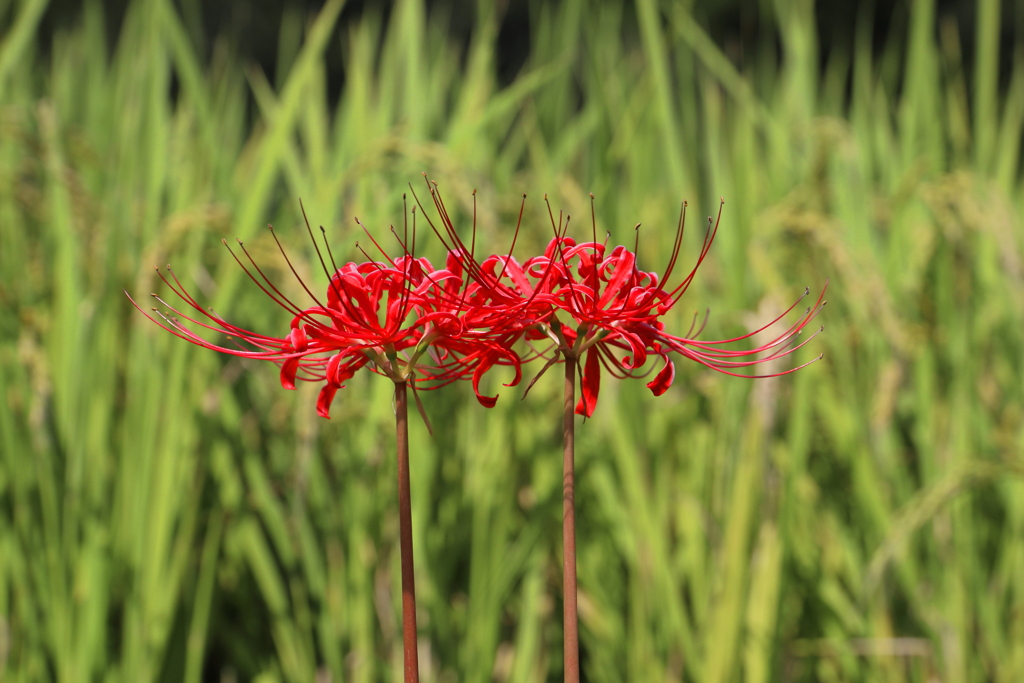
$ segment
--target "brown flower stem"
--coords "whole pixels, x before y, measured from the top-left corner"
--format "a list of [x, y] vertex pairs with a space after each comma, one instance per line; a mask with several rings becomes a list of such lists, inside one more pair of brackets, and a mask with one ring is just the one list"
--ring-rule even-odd
[[396, 440], [399, 504], [399, 521], [402, 591], [402, 610], [404, 657], [404, 683], [419, 683], [418, 664], [417, 635], [413, 548], [411, 517], [411, 506], [408, 446], [408, 409], [407, 388], [405, 382], [395, 382]]
[[564, 683], [579, 683], [579, 661], [577, 595], [576, 553], [574, 494], [574, 425], [575, 381], [577, 358], [573, 355], [565, 353], [565, 369], [563, 419], [563, 567]]

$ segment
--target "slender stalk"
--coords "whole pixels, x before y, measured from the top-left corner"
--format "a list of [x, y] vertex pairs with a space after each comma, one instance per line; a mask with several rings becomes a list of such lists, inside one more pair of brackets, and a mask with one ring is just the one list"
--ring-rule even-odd
[[574, 421], [576, 357], [565, 353], [565, 369], [563, 419], [563, 565], [564, 683], [579, 683], [580, 678], [579, 671], [576, 553], [574, 492]]
[[404, 657], [404, 683], [419, 683], [413, 549], [411, 518], [411, 506], [408, 446], [408, 404], [406, 382], [395, 382], [396, 440], [399, 504], [399, 521], [402, 588], [402, 610]]

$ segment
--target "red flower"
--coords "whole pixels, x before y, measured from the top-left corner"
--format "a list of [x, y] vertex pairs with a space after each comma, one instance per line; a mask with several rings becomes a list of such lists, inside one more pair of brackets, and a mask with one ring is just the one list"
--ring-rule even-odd
[[[405, 255], [392, 259], [374, 242], [386, 261], [351, 262], [333, 270], [324, 301], [298, 279], [314, 305], [300, 308], [270, 281], [241, 244], [248, 266], [232, 251], [239, 264], [268, 297], [293, 315], [289, 331], [284, 337], [272, 337], [238, 327], [207, 310], [192, 297], [170, 269], [159, 276], [192, 311], [184, 313], [153, 294], [170, 312], [154, 311], [160, 319], [149, 318], [169, 332], [200, 346], [241, 357], [270, 361], [280, 365], [280, 382], [287, 389], [294, 389], [298, 380], [324, 383], [317, 402], [318, 413], [327, 418], [335, 394], [362, 366], [419, 388], [433, 389], [460, 379], [471, 379], [479, 402], [490, 408], [498, 398], [480, 395], [479, 379], [495, 365], [511, 365], [516, 373], [509, 387], [521, 380], [521, 359], [511, 348], [516, 336], [494, 325], [497, 306], [490, 301], [491, 290], [463, 277], [465, 256], [457, 249], [449, 253], [445, 269], [435, 269], [426, 259], [413, 257], [404, 240], [399, 241]], [[196, 331], [201, 329], [224, 334], [239, 344], [231, 347], [208, 341]], [[281, 252], [296, 278], [297, 274], [282, 247]], [[327, 269], [318, 245], [317, 251], [326, 273]]]
[[[712, 244], [720, 222], [710, 220], [696, 264], [677, 285], [668, 284], [677, 264], [685, 223], [684, 202], [673, 247], [663, 275], [638, 269], [635, 251], [617, 245], [608, 253], [607, 245], [596, 240], [578, 244], [566, 235], [569, 220], [555, 222], [549, 207], [554, 235], [543, 254], [521, 263], [511, 254], [475, 258], [475, 208], [472, 239], [467, 246], [454, 227], [435, 184], [426, 181], [440, 222], [427, 221], [448, 252], [444, 269], [435, 269], [425, 258], [415, 258], [416, 208], [410, 237], [407, 226], [398, 242], [403, 255], [394, 259], [370, 236], [383, 259], [335, 266], [329, 247], [330, 270], [308, 225], [321, 264], [329, 279], [326, 297], [318, 297], [300, 280], [313, 305], [300, 307], [285, 296], [267, 277], [242, 246], [248, 266], [232, 252], [242, 269], [273, 301], [292, 314], [290, 330], [284, 337], [270, 337], [237, 327], [201, 307], [174, 276], [159, 275], [193, 312], [183, 313], [157, 297], [172, 313], [158, 312], [161, 327], [197, 345], [238, 356], [273, 361], [281, 366], [280, 379], [284, 388], [293, 389], [297, 380], [323, 383], [316, 408], [326, 418], [337, 390], [362, 367], [415, 387], [436, 388], [461, 379], [470, 379], [479, 402], [490, 408], [498, 398], [480, 394], [479, 381], [494, 366], [512, 366], [515, 374], [508, 387], [519, 383], [522, 363], [550, 352], [541, 351], [522, 357], [513, 349], [518, 340], [552, 340], [555, 346], [546, 366], [567, 358], [582, 360], [582, 393], [575, 412], [590, 416], [596, 408], [603, 371], [620, 378], [649, 374], [644, 368], [652, 356], [665, 364], [647, 385], [656, 396], [665, 392], [674, 381], [675, 367], [670, 354], [674, 352], [722, 373], [744, 377], [774, 377], [803, 367], [763, 375], [745, 374], [745, 368], [789, 355], [809, 341], [794, 343], [824, 304], [824, 288], [816, 303], [767, 342], [753, 348], [736, 349], [733, 345], [779, 325], [803, 298], [762, 328], [736, 338], [714, 341], [699, 340], [701, 329], [680, 336], [667, 332], [660, 318], [674, 307], [688, 288]], [[239, 344], [229, 347], [206, 341], [193, 327], [226, 334]], [[298, 276], [281, 248], [290, 269]]]
[[[580, 245], [565, 235], [568, 223], [552, 223], [555, 235], [542, 256], [529, 259], [522, 268], [511, 256], [500, 259], [505, 273], [521, 296], [522, 324], [532, 326], [535, 331], [526, 338], [546, 335], [555, 342], [557, 351], [550, 363], [568, 355], [583, 360], [582, 393], [575, 412], [590, 417], [597, 405], [602, 369], [619, 378], [639, 376], [651, 355], [660, 358], [665, 365], [647, 385], [655, 395], [662, 395], [673, 383], [676, 368], [668, 353], [674, 352], [724, 374], [745, 377], [767, 377], [790, 373], [803, 366], [764, 375], [742, 374], [742, 369], [789, 355], [809, 341], [795, 345], [796, 338], [824, 306], [824, 288], [816, 303], [769, 341], [753, 348], [737, 349], [730, 346], [778, 325], [800, 300], [764, 327], [736, 338], [716, 341], [698, 340], [702, 328], [679, 336], [666, 332], [660, 318], [676, 304], [688, 288], [710, 248], [720, 221], [710, 222], [696, 264], [676, 286], [667, 285], [677, 263], [685, 224], [685, 202], [681, 211], [674, 245], [663, 276], [637, 268], [635, 252], [618, 245], [607, 254], [607, 246], [594, 240]], [[572, 325], [562, 324], [558, 315], [568, 316]]]

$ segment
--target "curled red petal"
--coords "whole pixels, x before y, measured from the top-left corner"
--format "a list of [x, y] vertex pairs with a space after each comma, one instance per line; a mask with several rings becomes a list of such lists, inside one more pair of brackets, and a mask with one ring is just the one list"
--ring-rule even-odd
[[300, 357], [289, 358], [283, 362], [280, 373], [280, 380], [283, 388], [290, 390], [295, 390], [295, 381], [296, 375], [299, 365]]
[[646, 346], [641, 338], [636, 334], [619, 330], [620, 337], [626, 341], [630, 346], [633, 353], [632, 357], [627, 357], [623, 359], [624, 366], [634, 370], [643, 366], [646, 362], [648, 354]]
[[666, 357], [666, 365], [656, 376], [651, 382], [647, 383], [647, 386], [655, 396], [659, 396], [665, 393], [669, 389], [673, 382], [675, 377], [675, 372], [674, 363]]
[[485, 407], [490, 408], [495, 406], [498, 396], [489, 397], [481, 395], [479, 388], [479, 383], [482, 376], [493, 366], [494, 361], [489, 358], [484, 360], [475, 368], [472, 379], [472, 384], [474, 392], [479, 403]]
[[[289, 342], [294, 350], [298, 352], [305, 351], [307, 347], [308, 341], [307, 335], [302, 326], [301, 325], [297, 325], [292, 328], [286, 338]], [[294, 320], [292, 324], [296, 324]], [[300, 319], [296, 318], [297, 322]]]
[[602, 308], [606, 306], [611, 300], [620, 296], [620, 291], [628, 280], [634, 273], [635, 265], [635, 255], [624, 248], [620, 251], [618, 247], [613, 254], [614, 262], [614, 272], [610, 280], [604, 289], [604, 294], [598, 303], [598, 307]]
[[347, 359], [345, 351], [334, 355], [328, 362], [325, 374], [328, 382], [334, 385], [338, 388], [343, 388], [343, 383], [354, 376], [355, 372], [364, 366], [368, 360], [366, 356], [361, 353], [353, 355], [349, 351]]
[[515, 375], [512, 381], [504, 384], [507, 387], [512, 387], [517, 385], [521, 382], [522, 376], [521, 360], [517, 354], [506, 349], [502, 349], [504, 355], [509, 358], [510, 362], [514, 369]]
[[321, 390], [317, 402], [317, 412], [322, 418], [330, 419], [330, 406], [339, 387], [335, 385], [328, 383]]
[[582, 395], [575, 409], [575, 413], [590, 418], [596, 407], [600, 386], [601, 365], [598, 348], [593, 346], [587, 353], [585, 365], [582, 375]]
[[327, 364], [325, 373], [328, 383], [332, 383], [336, 385], [340, 385], [340, 381], [336, 379], [338, 372], [339, 365], [342, 361], [344, 357], [343, 353], [338, 353], [330, 358]]

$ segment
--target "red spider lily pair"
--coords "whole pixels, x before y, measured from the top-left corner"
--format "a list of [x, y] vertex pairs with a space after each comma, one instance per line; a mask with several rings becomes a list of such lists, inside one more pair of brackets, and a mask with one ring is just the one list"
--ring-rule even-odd
[[[249, 266], [232, 251], [238, 263], [267, 296], [292, 315], [289, 333], [277, 339], [237, 327], [199, 305], [169, 269], [159, 276], [196, 314], [179, 311], [154, 294], [172, 313], [157, 312], [159, 326], [197, 345], [242, 357], [278, 363], [283, 387], [294, 390], [297, 380], [323, 383], [316, 408], [326, 418], [337, 390], [363, 366], [388, 377], [395, 383], [396, 444], [403, 599], [403, 630], [405, 683], [418, 683], [417, 637], [410, 497], [406, 387], [418, 388], [434, 388], [468, 378], [480, 403], [491, 408], [498, 398], [480, 394], [481, 377], [496, 365], [513, 367], [512, 387], [521, 381], [523, 363], [542, 357], [548, 361], [537, 377], [557, 362], [564, 362], [563, 441], [563, 569], [565, 681], [579, 682], [574, 495], [574, 413], [591, 417], [597, 404], [602, 373], [621, 378], [645, 375], [649, 357], [661, 360], [663, 367], [647, 385], [656, 396], [666, 392], [675, 378], [673, 352], [722, 373], [742, 377], [769, 377], [793, 372], [807, 364], [764, 375], [743, 374], [742, 369], [789, 355], [808, 342], [796, 344], [797, 337], [824, 306], [823, 295], [771, 340], [756, 347], [737, 350], [729, 347], [777, 325], [809, 291], [778, 317], [752, 333], [721, 341], [699, 341], [700, 329], [678, 336], [667, 332], [661, 318], [675, 306], [690, 285], [717, 232], [718, 220], [710, 220], [696, 264], [677, 285], [669, 285], [681, 248], [686, 212], [684, 203], [664, 276], [638, 269], [635, 250], [598, 243], [592, 205], [593, 240], [579, 244], [567, 235], [569, 219], [556, 221], [548, 205], [554, 235], [543, 254], [520, 262], [510, 253], [478, 259], [475, 254], [475, 208], [472, 239], [467, 245], [456, 231], [435, 184], [426, 182], [440, 221], [427, 223], [448, 251], [443, 269], [415, 256], [417, 206], [426, 215], [417, 197], [410, 238], [408, 224], [398, 240], [402, 255], [392, 259], [367, 230], [382, 259], [337, 265], [328, 246], [326, 259], [307, 222], [307, 228], [329, 282], [325, 299], [315, 295], [301, 279], [278, 241], [279, 250], [314, 305], [301, 308], [272, 283], [239, 242]], [[240, 345], [231, 348], [204, 340], [192, 327], [228, 335]], [[582, 358], [581, 399], [575, 400], [575, 371]], [[521, 339], [529, 344], [525, 358], [516, 349]], [[549, 348], [534, 351], [536, 342], [550, 340]], [[524, 208], [520, 208], [517, 238]]]
[[[374, 241], [384, 260], [336, 265], [327, 247], [332, 276], [311, 230], [310, 234], [329, 282], [325, 302], [298, 279], [314, 305], [302, 308], [275, 287], [239, 242], [249, 266], [231, 252], [252, 280], [276, 303], [293, 315], [290, 332], [280, 339], [239, 328], [200, 306], [173, 274], [159, 276], [198, 315], [183, 313], [156, 296], [173, 314], [153, 310], [163, 319], [156, 324], [187, 341], [232, 355], [275, 362], [281, 366], [280, 379], [285, 389], [294, 389], [296, 380], [324, 383], [317, 402], [318, 413], [327, 418], [335, 394], [362, 366], [416, 388], [432, 389], [469, 378], [480, 404], [492, 408], [498, 397], [480, 394], [480, 378], [494, 366], [511, 366], [516, 374], [506, 387], [520, 383], [522, 362], [540, 357], [549, 360], [544, 370], [568, 354], [583, 360], [581, 397], [575, 413], [591, 417], [597, 404], [602, 372], [618, 378], [642, 376], [649, 357], [659, 358], [664, 366], [647, 385], [658, 396], [672, 385], [676, 369], [669, 353], [675, 353], [722, 373], [742, 377], [767, 377], [790, 373], [808, 364], [765, 375], [741, 374], [742, 369], [791, 354], [809, 341], [793, 343], [822, 307], [824, 294], [795, 321], [759, 347], [736, 350], [728, 347], [778, 325], [810, 290], [779, 316], [754, 332], [726, 340], [700, 341], [692, 326], [685, 336], [670, 334], [659, 319], [681, 299], [711, 247], [720, 221], [710, 221], [696, 263], [676, 286], [667, 284], [677, 265], [685, 224], [686, 204], [682, 207], [673, 246], [663, 276], [637, 268], [635, 251], [594, 241], [579, 243], [566, 235], [568, 221], [552, 222], [554, 236], [543, 253], [520, 263], [512, 254], [477, 259], [455, 230], [435, 185], [428, 184], [441, 224], [428, 223], [449, 250], [444, 268], [435, 268], [427, 259], [414, 257], [416, 210], [414, 206], [412, 243], [407, 232], [398, 240], [404, 255], [393, 259]], [[229, 347], [208, 342], [184, 322], [243, 341], [249, 346]], [[522, 338], [532, 342], [549, 338], [553, 347], [522, 357], [515, 347]], [[299, 277], [281, 248], [292, 273]]]

